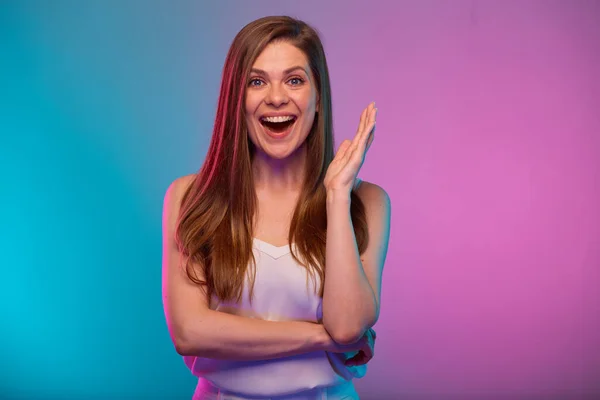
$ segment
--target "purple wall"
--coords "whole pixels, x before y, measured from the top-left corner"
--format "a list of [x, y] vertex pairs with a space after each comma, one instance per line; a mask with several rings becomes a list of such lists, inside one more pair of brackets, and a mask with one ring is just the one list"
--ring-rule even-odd
[[[347, 6], [343, 2], [323, 3], [323, 7], [288, 7], [290, 12], [315, 24], [323, 34], [332, 75], [337, 142], [354, 134], [361, 108], [374, 99], [379, 109], [376, 138], [363, 167], [362, 178], [384, 186], [392, 198], [392, 234], [384, 278], [382, 310], [376, 354], [367, 376], [357, 384], [365, 400], [403, 394], [408, 398], [486, 398], [493, 393], [511, 398], [572, 398], [584, 393], [600, 393], [599, 275], [600, 66], [600, 2], [538, 1], [430, 1], [378, 3]], [[257, 15], [271, 11], [269, 6], [258, 6]]]
[[534, 399], [539, 400], [600, 398], [600, 218], [600, 1], [431, 0], [421, 1], [244, 1], [240, 0], [153, 2], [131, 0], [126, 2], [32, 1], [0, 4], [0, 165], [3, 171], [3, 226], [0, 304], [0, 398], [40, 399], [137, 398], [190, 399], [196, 383], [169, 341], [160, 297], [161, 213], [164, 190], [174, 178], [198, 169], [206, 153], [214, 118], [223, 61], [232, 38], [248, 22], [264, 15], [289, 14], [311, 22], [322, 34], [332, 78], [336, 143], [355, 134], [361, 110], [374, 100], [379, 110], [376, 136], [359, 177], [385, 187], [392, 200], [391, 240], [384, 274], [382, 307], [375, 358], [357, 386], [363, 400]]

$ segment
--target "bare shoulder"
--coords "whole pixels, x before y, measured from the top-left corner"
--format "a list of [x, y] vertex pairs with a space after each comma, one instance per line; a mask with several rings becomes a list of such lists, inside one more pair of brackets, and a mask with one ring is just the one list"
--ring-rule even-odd
[[165, 193], [164, 200], [164, 204], [165, 208], [173, 209], [179, 207], [179, 204], [185, 192], [195, 179], [197, 174], [194, 173], [183, 176], [177, 178], [169, 184]]
[[165, 239], [174, 244], [173, 237], [182, 199], [184, 194], [195, 178], [197, 174], [191, 174], [179, 177], [170, 183], [164, 195], [163, 204], [163, 231]]
[[171, 196], [176, 193], [182, 195], [192, 183], [196, 177], [197, 174], [193, 173], [195, 174], [190, 174], [179, 177], [172, 181], [169, 185], [167, 189], [166, 194]]
[[386, 213], [390, 213], [391, 203], [389, 195], [382, 187], [374, 183], [362, 180], [359, 184], [356, 190], [356, 193], [362, 201], [367, 211], [377, 209]]

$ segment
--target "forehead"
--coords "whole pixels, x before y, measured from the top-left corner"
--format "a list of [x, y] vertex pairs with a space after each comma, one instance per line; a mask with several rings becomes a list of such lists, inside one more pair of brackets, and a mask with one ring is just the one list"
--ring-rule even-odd
[[305, 55], [301, 50], [289, 43], [284, 41], [278, 41], [269, 44], [257, 58], [252, 66], [254, 68], [262, 70], [271, 75], [271, 74], [275, 75], [280, 74], [287, 69], [294, 66], [300, 66], [308, 73], [308, 61]]

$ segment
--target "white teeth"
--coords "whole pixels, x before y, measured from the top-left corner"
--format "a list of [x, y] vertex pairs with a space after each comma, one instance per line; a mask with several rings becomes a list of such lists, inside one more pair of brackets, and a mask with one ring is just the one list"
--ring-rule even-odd
[[294, 119], [294, 117], [292, 116], [279, 116], [275, 117], [266, 117], [260, 118], [264, 121], [275, 123], [279, 123], [288, 121]]

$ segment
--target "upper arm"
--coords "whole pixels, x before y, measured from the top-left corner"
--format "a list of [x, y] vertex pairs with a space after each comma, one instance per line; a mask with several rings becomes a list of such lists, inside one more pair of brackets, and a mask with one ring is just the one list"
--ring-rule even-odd
[[[162, 288], [163, 304], [166, 320], [170, 335], [178, 352], [181, 352], [185, 344], [185, 334], [189, 321], [197, 318], [208, 309], [208, 300], [205, 291], [187, 277], [184, 260], [176, 245], [175, 236], [176, 225], [179, 213], [181, 200], [187, 188], [193, 179], [193, 175], [188, 175], [177, 179], [169, 185], [164, 197], [162, 221]], [[204, 279], [203, 271], [198, 267], [197, 278]]]
[[357, 194], [364, 203], [368, 228], [369, 239], [367, 247], [360, 257], [364, 271], [376, 297], [377, 307], [377, 318], [379, 314], [379, 307], [381, 295], [381, 289], [382, 275], [387, 252], [390, 232], [391, 202], [389, 197], [385, 190], [379, 186], [375, 184], [363, 181], [358, 190]]

